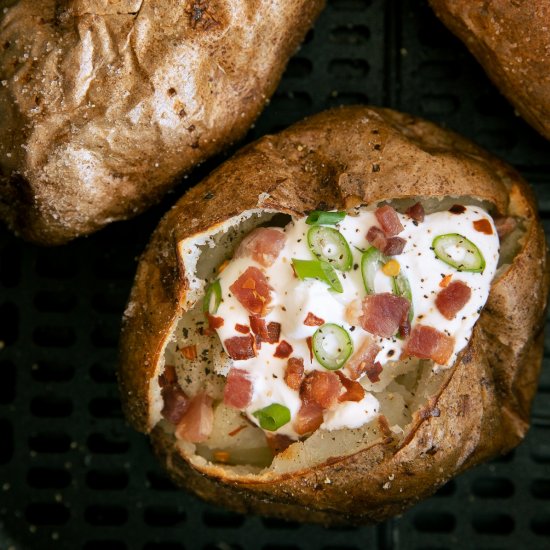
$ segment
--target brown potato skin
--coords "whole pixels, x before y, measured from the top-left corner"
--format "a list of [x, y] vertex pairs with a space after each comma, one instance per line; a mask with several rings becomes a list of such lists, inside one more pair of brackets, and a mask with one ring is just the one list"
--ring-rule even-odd
[[[130, 422], [140, 431], [150, 432], [156, 452], [175, 481], [208, 500], [237, 510], [329, 525], [378, 521], [397, 513], [432, 493], [454, 475], [486, 459], [507, 451], [519, 443], [528, 428], [530, 404], [535, 393], [542, 352], [542, 334], [549, 281], [546, 244], [531, 190], [516, 171], [464, 139], [423, 120], [385, 109], [362, 107], [346, 107], [318, 114], [276, 135], [265, 137], [238, 152], [197, 186], [189, 191], [162, 220], [140, 262], [123, 326], [119, 377], [123, 405]], [[317, 467], [264, 481], [229, 480], [217, 466], [195, 469], [174, 449], [173, 440], [159, 427], [149, 426], [148, 384], [155, 374], [161, 346], [185, 299], [186, 277], [178, 265], [176, 243], [251, 208], [268, 207], [299, 215], [316, 208], [339, 209], [359, 202], [372, 203], [388, 198], [468, 195], [491, 200], [500, 214], [520, 216], [525, 219], [526, 237], [513, 263], [494, 285], [469, 343], [448, 375], [442, 390], [416, 418], [415, 428], [402, 445], [390, 436], [353, 456], [339, 457]]]
[[131, 218], [155, 202], [175, 184], [176, 178], [244, 136], [274, 91], [287, 62], [324, 5], [324, 0], [274, 0], [267, 5], [260, 0], [28, 0], [12, 1], [0, 0], [0, 7], [9, 6], [4, 14], [0, 8], [0, 173], [0, 216], [15, 233], [40, 244], [62, 244], [76, 237], [94, 232], [112, 221]]
[[516, 2], [509, 0], [491, 0], [480, 2], [468, 0], [429, 0], [436, 14], [451, 31], [460, 38], [481, 64], [493, 82], [514, 106], [524, 119], [546, 138], [550, 140], [550, 63], [548, 30], [550, 26], [550, 4], [545, 0], [535, 0]]

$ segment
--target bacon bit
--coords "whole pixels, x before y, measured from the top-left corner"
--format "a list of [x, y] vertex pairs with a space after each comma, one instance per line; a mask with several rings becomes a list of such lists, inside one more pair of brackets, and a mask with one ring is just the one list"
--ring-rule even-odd
[[300, 435], [304, 435], [313, 432], [319, 428], [323, 421], [323, 408], [314, 402], [303, 402], [293, 422], [293, 429]]
[[402, 253], [406, 244], [406, 240], [400, 237], [389, 237], [385, 246], [381, 251], [386, 255], [391, 256], [398, 255]]
[[292, 352], [293, 350], [292, 346], [287, 342], [284, 340], [282, 340], [277, 347], [274, 353], [274, 357], [279, 358], [288, 358]]
[[423, 222], [425, 218], [425, 212], [422, 203], [418, 202], [406, 210], [406, 215], [415, 221], [419, 222]]
[[401, 338], [405, 338], [409, 336], [410, 334], [411, 328], [411, 324], [408, 318], [408, 316], [401, 324], [399, 328], [399, 334]]
[[272, 322], [266, 325], [265, 320], [257, 316], [250, 316], [249, 319], [252, 332], [258, 337], [257, 340], [273, 344], [278, 342], [280, 337], [280, 331], [281, 327], [280, 323]]
[[248, 373], [241, 369], [235, 368], [231, 368], [228, 374], [224, 391], [223, 401], [227, 405], [240, 410], [244, 409], [250, 403], [252, 395], [252, 382], [248, 377]]
[[372, 383], [377, 383], [380, 379], [380, 375], [383, 369], [381, 363], [377, 361], [370, 367], [366, 370], [366, 374], [369, 379]]
[[502, 217], [498, 218], [495, 218], [494, 221], [498, 236], [501, 239], [508, 235], [515, 229], [517, 225], [517, 221], [512, 217]]
[[363, 314], [360, 318], [362, 328], [372, 334], [388, 338], [393, 336], [406, 318], [410, 308], [410, 303], [406, 298], [397, 296], [389, 293], [366, 295], [362, 302]]
[[385, 275], [395, 277], [399, 274], [400, 270], [400, 265], [398, 261], [394, 259], [390, 259], [382, 268], [382, 270]]
[[239, 433], [247, 427], [246, 423], [245, 425], [240, 426], [228, 433], [229, 437], [233, 437]]
[[220, 265], [218, 268], [218, 273], [222, 273], [226, 268], [229, 264], [229, 260], [224, 260]]
[[375, 210], [375, 215], [383, 230], [387, 237], [392, 236], [399, 234], [403, 229], [403, 227], [400, 221], [397, 213], [394, 208], [389, 205], [385, 205]]
[[196, 345], [190, 345], [179, 349], [180, 352], [183, 357], [188, 360], [193, 360], [197, 358], [197, 350]]
[[171, 365], [165, 365], [164, 371], [159, 377], [159, 385], [162, 387], [160, 388], [177, 383], [177, 376], [175, 366]]
[[269, 322], [267, 326], [267, 336], [265, 340], [266, 343], [274, 344], [278, 342], [280, 338], [281, 324], [277, 322]]
[[173, 383], [162, 388], [161, 393], [163, 400], [163, 406], [161, 414], [167, 421], [175, 425], [178, 424], [188, 409], [190, 404], [190, 400], [177, 383]]
[[257, 228], [244, 238], [235, 253], [235, 258], [244, 257], [250, 257], [265, 267], [270, 267], [276, 260], [284, 246], [286, 239], [286, 235], [281, 229], [275, 228]]
[[260, 337], [260, 340], [266, 339], [268, 335], [267, 333], [267, 329], [265, 320], [258, 316], [254, 315], [253, 316], [249, 316], [249, 320], [251, 329], [254, 334]]
[[226, 451], [215, 451], [213, 454], [213, 458], [215, 462], [224, 463], [225, 463], [229, 462], [230, 458], [230, 453]]
[[300, 389], [300, 396], [302, 400], [309, 403], [314, 402], [324, 409], [329, 408], [336, 404], [342, 388], [342, 385], [338, 376], [335, 372], [327, 371], [319, 371], [315, 370], [307, 374]]
[[450, 207], [448, 211], [456, 215], [464, 213], [466, 210], [466, 208], [462, 205], [456, 204]]
[[292, 389], [298, 391], [304, 378], [304, 362], [302, 358], [290, 357], [287, 363], [284, 380], [287, 385]]
[[267, 313], [267, 307], [271, 299], [270, 291], [272, 290], [268, 283], [265, 274], [259, 269], [250, 265], [245, 271], [230, 287], [230, 289], [237, 299], [250, 313], [258, 315], [262, 317]]
[[414, 356], [423, 359], [431, 359], [440, 364], [445, 364], [449, 359], [453, 352], [455, 342], [454, 338], [447, 335], [430, 326], [417, 324], [412, 330], [411, 335], [405, 346], [404, 353], [407, 355]]
[[275, 455], [279, 454], [287, 449], [295, 441], [287, 436], [283, 434], [273, 433], [269, 433], [265, 433], [267, 443], [273, 454]]
[[227, 339], [223, 342], [229, 356], [235, 360], [245, 360], [256, 356], [255, 347], [255, 339], [250, 333], [248, 336], [238, 337], [232, 337]]
[[325, 322], [323, 319], [316, 316], [313, 313], [309, 312], [308, 313], [304, 321], [304, 325], [309, 326], [320, 326], [324, 324]]
[[381, 250], [385, 247], [387, 242], [387, 238], [383, 231], [379, 228], [375, 226], [369, 227], [366, 237], [370, 244], [380, 250]]
[[212, 330], [218, 329], [224, 325], [224, 320], [222, 317], [214, 316], [207, 314], [207, 319], [209, 326]]
[[235, 325], [235, 329], [236, 331], [241, 333], [246, 334], [250, 332], [250, 328], [246, 325], [241, 325], [243, 324], [236, 323]]
[[213, 417], [212, 398], [205, 393], [198, 393], [191, 401], [188, 409], [177, 426], [175, 433], [177, 438], [185, 439], [190, 442], [196, 443], [205, 441], [210, 435], [213, 425]]
[[475, 230], [482, 233], [489, 235], [493, 234], [493, 229], [491, 224], [488, 219], [483, 218], [483, 219], [473, 221], [473, 225]]
[[367, 239], [371, 245], [382, 251], [385, 255], [397, 255], [402, 253], [406, 244], [406, 240], [400, 237], [387, 237], [382, 230], [375, 226], [372, 226], [367, 233]]
[[449, 284], [450, 283], [452, 278], [452, 274], [447, 274], [449, 275], [445, 275], [441, 281], [440, 280], [439, 286], [443, 288], [446, 288]]
[[471, 297], [471, 290], [469, 286], [462, 281], [458, 280], [452, 282], [445, 288], [440, 291], [436, 297], [435, 302], [437, 308], [444, 317], [449, 320], [452, 320], [460, 310], [464, 307]]
[[313, 360], [312, 341], [312, 336], [308, 336], [307, 338], [306, 336], [306, 342], [309, 350], [310, 358], [310, 362], [314, 361]]
[[352, 356], [348, 361], [345, 367], [350, 374], [350, 378], [353, 380], [357, 380], [366, 372], [373, 367], [375, 359], [381, 348], [372, 338], [367, 337], [356, 352]]
[[381, 431], [386, 437], [391, 436], [392, 434], [387, 418], [383, 415], [379, 415], [377, 420]]
[[362, 400], [365, 394], [365, 390], [364, 389], [359, 382], [352, 380], [348, 378], [340, 371], [336, 371], [336, 375], [337, 374], [344, 388], [344, 393], [339, 396], [338, 398], [338, 402], [351, 401], [357, 402]]

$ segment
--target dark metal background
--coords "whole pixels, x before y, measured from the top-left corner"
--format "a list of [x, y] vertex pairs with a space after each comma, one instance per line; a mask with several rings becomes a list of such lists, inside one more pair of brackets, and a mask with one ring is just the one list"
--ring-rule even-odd
[[[534, 405], [532, 428], [525, 442], [512, 454], [474, 470], [447, 484], [439, 493], [402, 516], [375, 527], [332, 530], [228, 513], [173, 488], [153, 460], [146, 438], [130, 430], [121, 416], [114, 373], [120, 320], [139, 254], [159, 219], [183, 190], [182, 186], [157, 207], [133, 221], [116, 224], [95, 235], [60, 248], [44, 249], [21, 242], [0, 228], [0, 430], [0, 549], [166, 550], [197, 549], [211, 550], [378, 549], [409, 550], [550, 548], [550, 368], [547, 343], [540, 389]], [[421, 115], [465, 134], [516, 166], [535, 187], [545, 225], [550, 231], [550, 145], [525, 124], [494, 88], [463, 46], [439, 23], [423, 1], [332, 0], [289, 66], [280, 88], [247, 140], [281, 128], [305, 116], [342, 103], [372, 102]], [[183, 184], [197, 182], [219, 159], [201, 168]]]

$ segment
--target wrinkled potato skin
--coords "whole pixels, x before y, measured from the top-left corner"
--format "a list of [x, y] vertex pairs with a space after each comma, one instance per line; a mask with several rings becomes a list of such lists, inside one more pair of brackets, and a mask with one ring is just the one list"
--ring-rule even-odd
[[514, 1], [508, 0], [487, 0], [482, 2], [467, 0], [429, 0], [436, 14], [451, 31], [460, 38], [481, 64], [494, 83], [514, 106], [524, 119], [546, 138], [550, 140], [550, 41], [549, 37], [550, 21], [550, 4], [545, 0]]
[[272, 0], [268, 6], [260, 0], [0, 0], [0, 216], [12, 230], [29, 240], [44, 244], [59, 244], [97, 230], [111, 222], [132, 217], [158, 200], [175, 182], [176, 178], [243, 136], [275, 90], [287, 61], [324, 5], [324, 0]]
[[[175, 481], [208, 500], [237, 510], [329, 525], [378, 521], [399, 512], [432, 493], [453, 476], [475, 464], [515, 447], [528, 429], [530, 404], [535, 393], [542, 352], [542, 333], [549, 282], [544, 234], [538, 220], [532, 193], [517, 172], [459, 136], [427, 122], [389, 110], [361, 107], [348, 107], [322, 113], [293, 126], [277, 135], [265, 137], [238, 152], [196, 187], [190, 190], [162, 220], [141, 260], [124, 322], [119, 375], [124, 410], [134, 426], [141, 431], [150, 431], [155, 450]], [[301, 214], [315, 208], [339, 209], [356, 202], [373, 203], [391, 197], [469, 195], [491, 200], [499, 212], [525, 218], [526, 238], [512, 265], [494, 285], [468, 346], [448, 374], [442, 390], [416, 417], [415, 426], [406, 441], [400, 444], [390, 437], [352, 456], [341, 457], [305, 471], [257, 480], [229, 480], [218, 465], [195, 470], [175, 449], [172, 438], [159, 427], [149, 426], [148, 384], [155, 374], [161, 347], [185, 297], [187, 276], [179, 269], [175, 244], [249, 208], [266, 207]]]

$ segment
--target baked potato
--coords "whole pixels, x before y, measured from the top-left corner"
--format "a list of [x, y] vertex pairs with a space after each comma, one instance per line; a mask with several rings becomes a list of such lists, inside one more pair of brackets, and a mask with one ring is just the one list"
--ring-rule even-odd
[[[516, 446], [525, 434], [541, 361], [544, 317], [549, 283], [545, 241], [531, 191], [516, 171], [460, 136], [417, 118], [382, 108], [344, 107], [322, 113], [247, 146], [184, 195], [160, 223], [140, 261], [123, 322], [119, 379], [124, 413], [135, 428], [150, 435], [156, 453], [175, 482], [207, 500], [235, 510], [329, 525], [378, 521], [403, 510], [435, 491], [454, 475]], [[324, 286], [320, 291], [335, 298], [322, 315], [338, 310], [355, 315], [339, 297], [334, 277], [345, 287], [356, 269], [359, 257], [366, 290], [360, 291], [363, 318], [337, 324], [366, 338], [365, 301], [372, 296], [406, 303], [387, 339], [397, 351], [393, 361], [361, 357], [361, 344], [337, 341], [337, 347], [316, 349], [316, 338], [328, 319], [296, 310], [303, 286], [284, 303], [274, 294], [280, 279]], [[427, 352], [414, 347], [423, 306], [433, 309], [450, 278], [465, 280], [470, 275], [472, 293], [486, 279], [485, 305], [476, 302], [468, 330], [451, 349]], [[244, 267], [233, 268], [239, 258], [258, 255], [245, 271], [271, 265], [279, 253], [257, 235], [290, 236], [291, 227], [305, 228], [305, 215], [312, 229], [308, 230], [309, 262], [330, 276], [302, 272], [302, 265], [286, 259], [285, 273], [234, 280]], [[296, 409], [326, 397], [309, 375], [338, 384], [337, 407], [344, 392], [353, 418], [361, 401], [348, 396], [359, 391], [359, 399], [375, 396], [370, 413], [358, 423], [333, 422], [334, 398], [314, 423], [297, 428]], [[278, 358], [279, 371], [266, 369], [267, 375], [296, 389], [284, 408], [280, 388], [263, 386], [253, 397], [272, 396], [279, 406], [250, 411], [250, 389], [230, 391], [229, 386], [254, 376], [245, 372], [262, 347]], [[422, 239], [440, 237], [427, 220], [439, 215], [448, 242], [440, 252], [441, 239], [429, 240], [419, 261], [438, 284], [436, 292], [420, 288], [422, 281], [402, 258]], [[351, 233], [359, 233], [362, 246], [350, 241], [353, 258], [331, 265], [346, 255], [324, 234], [326, 228], [346, 235], [346, 222], [325, 221], [327, 216], [348, 219]], [[267, 321], [286, 304], [289, 316], [313, 334], [308, 353], [284, 325]], [[409, 284], [393, 272], [395, 290], [368, 292], [368, 282], [399, 262]], [[219, 332], [220, 325], [233, 330], [228, 311], [235, 307], [234, 296], [245, 306], [245, 322], [235, 320], [236, 340]], [[466, 222], [457, 241], [454, 220], [471, 211], [480, 220]], [[380, 220], [387, 214], [406, 226], [394, 231]], [[291, 370], [289, 356], [300, 352], [304, 368]], [[443, 325], [435, 327], [444, 344], [452, 334]], [[358, 353], [359, 376], [351, 376], [351, 362]], [[380, 256], [373, 265], [364, 258], [373, 251]], [[367, 329], [377, 338], [387, 330]], [[493, 244], [480, 246], [482, 236]]]
[[527, 2], [514, 2], [503, 0], [491, 0], [483, 2], [471, 2], [467, 0], [429, 0], [437, 15], [450, 30], [460, 38], [481, 64], [493, 82], [513, 105], [523, 118], [545, 137], [550, 139], [550, 65], [548, 28], [550, 27], [550, 5], [543, 0], [534, 0]]
[[132, 217], [158, 200], [175, 183], [176, 178], [243, 136], [273, 93], [287, 62], [323, 6], [323, 0], [274, 0], [268, 4], [253, 0], [19, 0], [2, 0], [0, 6], [0, 219], [23, 238], [43, 244], [60, 244], [95, 231], [113, 221]]

